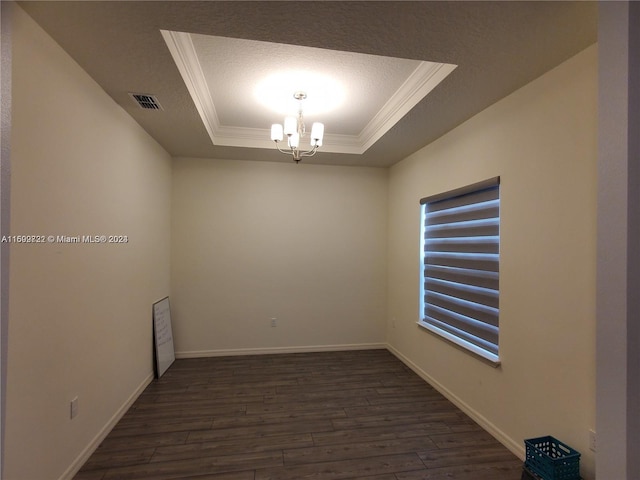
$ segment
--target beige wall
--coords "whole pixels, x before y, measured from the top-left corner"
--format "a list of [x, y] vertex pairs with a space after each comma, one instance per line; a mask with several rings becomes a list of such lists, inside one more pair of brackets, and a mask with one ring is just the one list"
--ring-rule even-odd
[[[173, 162], [171, 283], [175, 346], [178, 356], [310, 350], [383, 344], [386, 309], [386, 258], [387, 170], [379, 169], [319, 166], [288, 163], [244, 162], [178, 158]], [[270, 327], [270, 318], [277, 318], [277, 327]]]
[[[130, 398], [152, 377], [151, 304], [169, 293], [170, 157], [119, 107], [17, 6], [13, 26], [13, 81], [11, 234], [16, 235], [129, 235], [127, 244], [12, 244], [10, 260], [10, 300], [5, 461], [6, 480], [56, 479], [73, 470], [82, 456]], [[69, 401], [77, 395], [79, 399], [79, 413], [74, 420], [69, 419]]]
[[[522, 439], [551, 434], [582, 452], [583, 476], [593, 478], [595, 454], [588, 449], [588, 430], [595, 426], [595, 329], [596, 147], [597, 53], [595, 45], [473, 118], [461, 126], [393, 167], [390, 174], [389, 261], [389, 319], [386, 338], [393, 349], [515, 451], [523, 454]], [[417, 326], [419, 280], [419, 198], [499, 175], [501, 179], [500, 368], [495, 369]]]

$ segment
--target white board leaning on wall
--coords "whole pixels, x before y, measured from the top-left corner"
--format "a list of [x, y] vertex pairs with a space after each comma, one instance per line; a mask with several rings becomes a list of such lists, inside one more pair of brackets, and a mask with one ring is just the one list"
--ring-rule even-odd
[[154, 342], [155, 370], [156, 378], [160, 378], [175, 360], [175, 355], [173, 341], [170, 310], [169, 297], [165, 298], [153, 304], [153, 320]]

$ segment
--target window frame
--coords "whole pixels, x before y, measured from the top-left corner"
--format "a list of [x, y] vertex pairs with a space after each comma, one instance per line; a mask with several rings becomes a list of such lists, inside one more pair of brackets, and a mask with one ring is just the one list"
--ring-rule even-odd
[[[419, 316], [418, 325], [430, 332], [460, 347], [465, 351], [472, 353], [496, 367], [501, 364], [499, 353], [499, 270], [500, 258], [500, 177], [495, 177], [459, 188], [420, 199], [420, 257]], [[497, 249], [497, 260], [496, 271], [491, 274], [497, 276], [495, 293], [497, 297], [496, 318], [496, 325], [491, 327], [496, 329], [497, 341], [488, 343], [494, 344], [496, 349], [495, 353], [476, 344], [470, 342], [452, 332], [456, 329], [450, 324], [443, 322], [450, 331], [445, 330], [427, 320], [426, 310], [428, 302], [425, 300], [427, 296], [425, 285], [425, 279], [429, 267], [425, 261], [426, 254], [425, 247], [427, 240], [426, 236], [427, 224], [426, 217], [428, 205], [482, 192], [494, 189], [497, 191]], [[467, 335], [472, 335], [467, 331], [461, 330]], [[492, 238], [496, 236], [491, 234]]]

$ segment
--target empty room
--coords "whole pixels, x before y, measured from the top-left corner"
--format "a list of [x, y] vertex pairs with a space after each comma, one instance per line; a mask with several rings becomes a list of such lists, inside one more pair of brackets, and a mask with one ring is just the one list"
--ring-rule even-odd
[[[639, 106], [640, 6], [632, 2], [553, 2], [3, 1], [2, 6], [1, 322], [1, 480], [131, 479], [254, 480], [505, 480], [537, 477], [527, 440], [550, 437], [569, 446], [576, 479], [628, 480], [640, 478], [640, 412], [639, 257], [640, 225]], [[173, 362], [158, 376], [153, 307], [169, 299]]]

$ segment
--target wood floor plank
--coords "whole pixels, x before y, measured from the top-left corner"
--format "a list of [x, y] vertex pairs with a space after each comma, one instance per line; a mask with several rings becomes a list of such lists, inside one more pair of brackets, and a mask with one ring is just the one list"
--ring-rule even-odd
[[98, 447], [95, 453], [100, 453], [108, 451], [117, 451], [149, 447], [153, 447], [169, 445], [183, 444], [186, 442], [189, 432], [183, 431], [181, 432], [176, 432], [148, 434], [140, 431], [138, 435], [129, 437], [120, 437], [109, 434]]
[[[350, 376], [343, 376], [338, 378], [334, 375], [331, 382], [328, 378], [326, 382], [318, 383], [304, 383], [304, 393], [321, 392], [326, 392], [340, 390], [367, 390], [377, 395], [379, 390], [382, 385], [378, 379], [355, 379]], [[276, 387], [276, 394], [282, 396], [287, 395], [299, 395], [301, 389], [299, 384], [294, 385]]]
[[[386, 414], [371, 415], [354, 417], [350, 417], [333, 419], [332, 422], [336, 429], [343, 429], [363, 427], [371, 427], [387, 425], [392, 426], [420, 423], [432, 423], [435, 429], [434, 433], [444, 433], [451, 430], [450, 426], [455, 423], [457, 426], [460, 421], [460, 413], [448, 411], [416, 414], [416, 413], [409, 411], [403, 412], [393, 412]], [[444, 427], [444, 429], [438, 432], [439, 427]]]
[[91, 470], [83, 469], [77, 473], [73, 478], [75, 480], [102, 480], [106, 470]]
[[213, 417], [209, 416], [204, 418], [193, 419], [178, 421], [170, 421], [155, 422], [146, 420], [134, 425], [117, 425], [109, 434], [115, 437], [136, 436], [143, 432], [146, 434], [157, 433], [179, 432], [183, 431], [206, 430], [211, 428], [213, 421]]
[[450, 403], [443, 397], [439, 394], [431, 392], [413, 393], [408, 392], [404, 395], [382, 395], [377, 390], [375, 395], [366, 396], [371, 405], [395, 404], [398, 405], [404, 403], [436, 402]]
[[261, 425], [244, 426], [232, 428], [201, 430], [193, 431], [188, 435], [187, 443], [201, 442], [231, 438], [246, 438], [275, 435], [290, 433], [301, 433], [324, 432], [331, 431], [333, 428], [330, 420], [317, 420], [310, 422], [302, 421]]
[[460, 465], [437, 469], [423, 470], [418, 470], [410, 472], [401, 472], [396, 474], [397, 480], [520, 480], [522, 472], [522, 463], [513, 460], [506, 462]]
[[342, 398], [367, 398], [370, 396], [375, 396], [376, 392], [374, 388], [345, 388], [336, 390], [300, 391], [296, 393], [269, 395], [265, 395], [264, 399], [265, 403], [284, 403], [313, 402], [325, 400], [330, 400]]
[[[386, 440], [427, 436], [438, 430], [432, 423], [420, 423], [416, 424], [391, 426], [386, 425], [382, 426], [339, 430], [324, 432], [314, 432], [313, 437], [315, 445], [336, 445], [365, 442], [379, 440]], [[448, 429], [445, 425], [442, 429]], [[433, 445], [433, 442], [428, 443]]]
[[151, 461], [169, 461], [193, 458], [240, 454], [248, 452], [264, 452], [276, 450], [280, 452], [284, 449], [314, 446], [311, 434], [285, 434], [264, 437], [235, 439], [212, 442], [190, 443], [156, 448]]
[[325, 399], [311, 403], [295, 403], [291, 404], [285, 403], [256, 404], [246, 405], [246, 414], [256, 414], [282, 412], [307, 411], [312, 411], [315, 409], [328, 409], [341, 410], [345, 413], [343, 409], [350, 407], [362, 407], [370, 405], [368, 401], [365, 397], [360, 397], [356, 398]]
[[103, 480], [170, 480], [205, 474], [224, 473], [235, 471], [245, 471], [248, 465], [252, 465], [256, 468], [264, 468], [282, 465], [282, 456], [280, 452], [266, 452], [264, 453], [252, 453], [237, 455], [220, 456], [164, 462], [158, 462], [124, 467], [116, 469], [109, 469], [104, 475]]
[[468, 432], [462, 432], [446, 434], [439, 434], [431, 435], [431, 438], [438, 447], [439, 448], [468, 447], [473, 447], [478, 445], [495, 444], [498, 442], [492, 436], [483, 430]]
[[115, 464], [122, 466], [137, 465], [135, 464], [149, 463], [156, 448], [148, 448], [136, 449], [132, 449], [113, 451], [103, 450], [93, 454], [84, 466], [86, 470], [106, 469]]
[[456, 411], [457, 409], [449, 402], [445, 399], [439, 399], [437, 400], [430, 400], [413, 402], [363, 406], [359, 407], [351, 407], [344, 409], [348, 416], [353, 417], [376, 415], [383, 413], [398, 413], [411, 411], [417, 414], [447, 411]]
[[360, 459], [354, 459], [330, 462], [313, 463], [309, 464], [271, 468], [257, 469], [255, 480], [334, 480], [349, 479], [376, 474], [385, 474], [409, 471], [424, 466], [416, 454], [407, 454], [383, 456]]
[[221, 473], [217, 474], [201, 475], [186, 477], [181, 480], [254, 480], [255, 474], [253, 470], [248, 470], [250, 471]]
[[488, 463], [495, 462], [514, 461], [514, 456], [509, 451], [496, 441], [496, 442], [486, 445], [477, 445], [472, 448], [456, 448], [442, 449], [440, 448], [430, 449], [417, 453], [427, 468], [432, 469], [438, 469], [441, 467], [445, 467], [458, 465]]
[[383, 456], [387, 455], [416, 452], [425, 449], [435, 448], [435, 444], [427, 436], [409, 438], [382, 440], [377, 439], [365, 442], [326, 446], [318, 446], [302, 448], [298, 447], [293, 449], [285, 449], [283, 455], [285, 466], [319, 462], [326, 462], [330, 461]]
[[125, 415], [119, 423], [119, 427], [126, 427], [130, 426], [140, 428], [140, 426], [146, 422], [183, 421], [191, 421], [195, 419], [209, 418], [212, 422], [219, 418], [231, 418], [245, 415], [245, 406], [237, 406], [233, 408], [220, 408], [216, 406], [205, 406], [199, 405], [195, 406], [189, 403], [181, 405], [171, 405], [164, 408], [161, 407], [152, 409], [139, 409], [133, 414]]
[[147, 387], [74, 478], [78, 480], [111, 480], [115, 479], [162, 480], [520, 480], [522, 463], [489, 434], [386, 350], [357, 351], [178, 359], [163, 376]]
[[378, 475], [362, 477], [355, 477], [349, 480], [397, 480], [397, 477], [393, 474], [384, 474], [382, 475]]
[[213, 428], [220, 428], [259, 425], [264, 425], [287, 422], [309, 422], [329, 419], [334, 420], [346, 418], [346, 413], [342, 410], [320, 409], [312, 411], [283, 411], [258, 415], [248, 415], [229, 417], [222, 417], [214, 418], [212, 425]]

